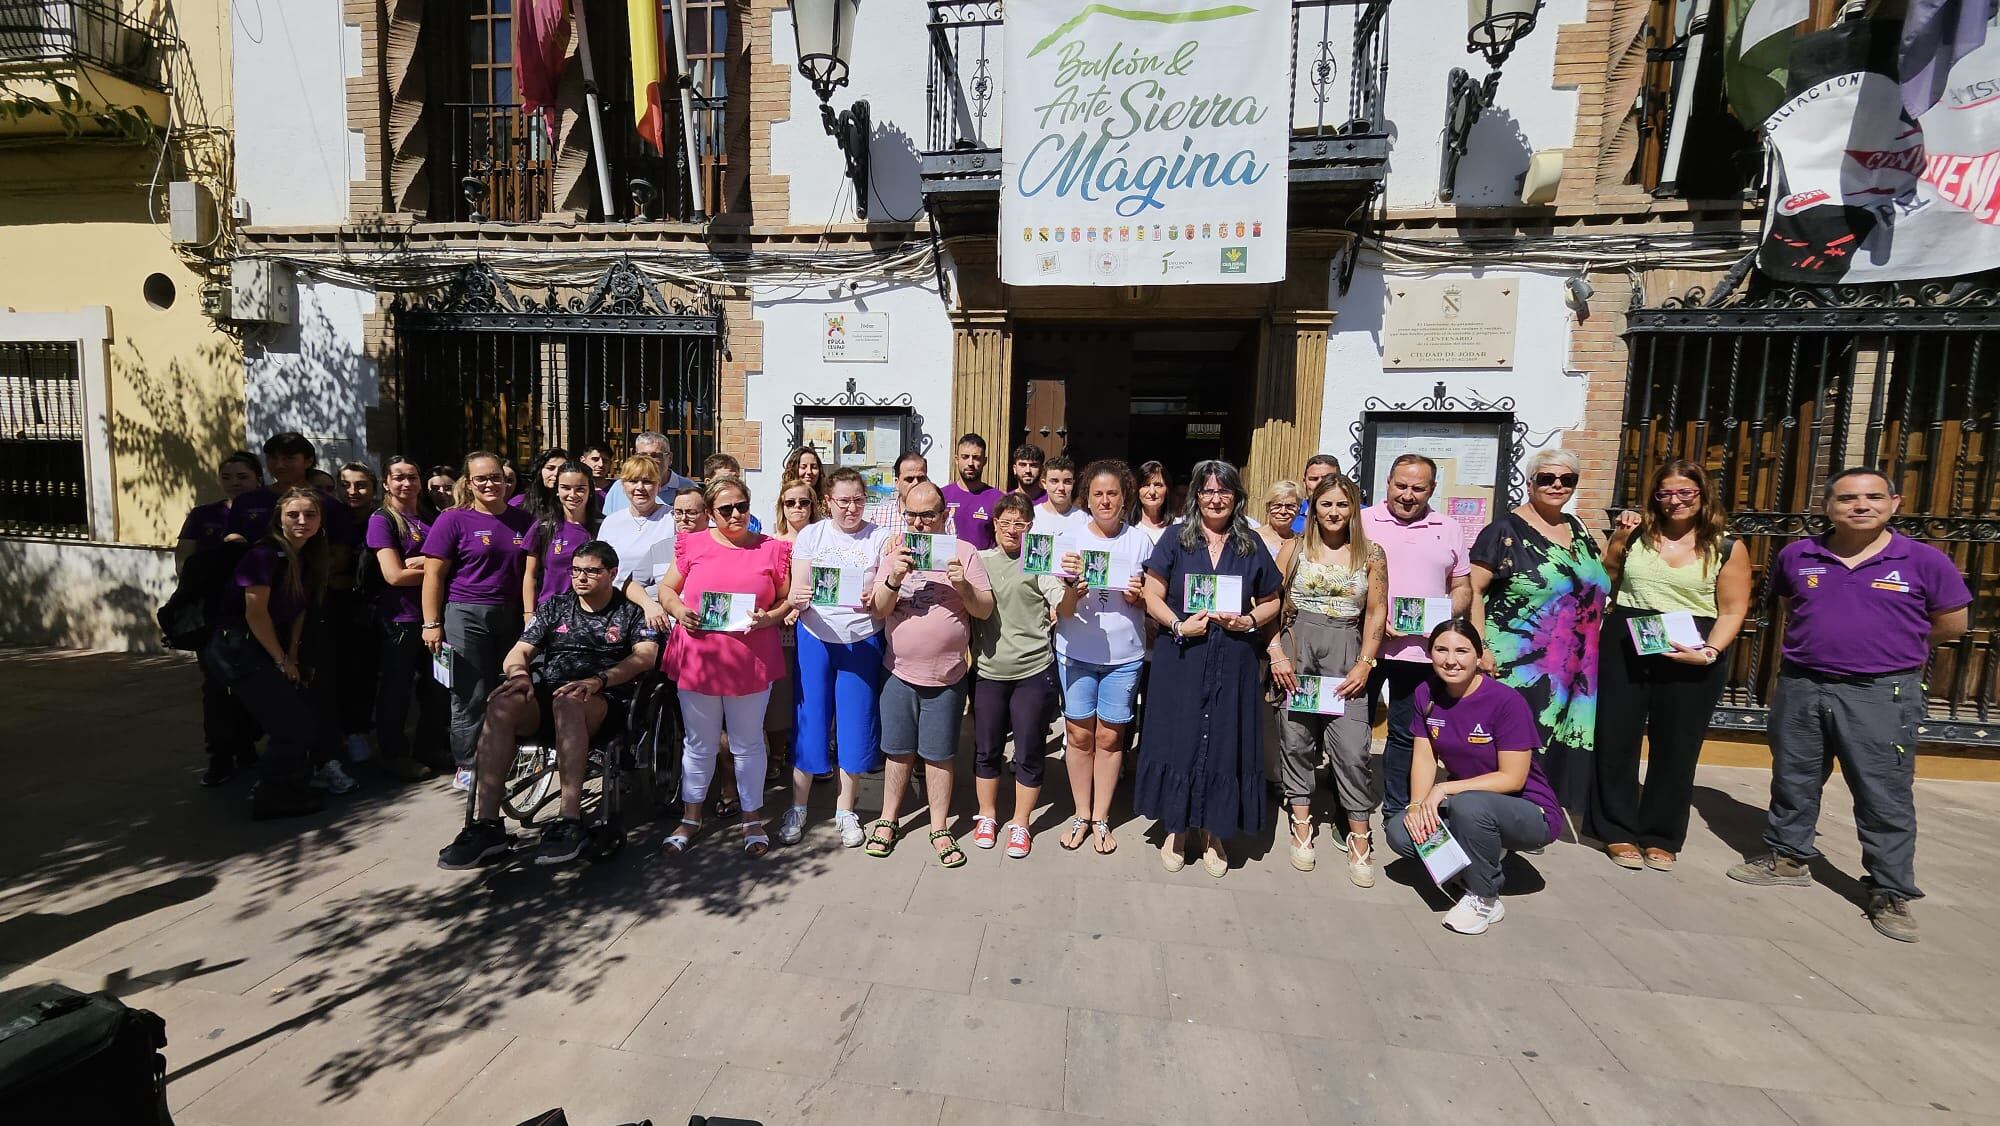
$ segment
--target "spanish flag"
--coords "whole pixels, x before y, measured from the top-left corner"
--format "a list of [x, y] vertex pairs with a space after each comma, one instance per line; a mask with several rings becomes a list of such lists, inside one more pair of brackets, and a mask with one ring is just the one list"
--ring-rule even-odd
[[662, 67], [662, 13], [660, 0], [627, 0], [633, 91], [634, 117], [638, 135], [658, 152], [664, 153], [664, 81]]

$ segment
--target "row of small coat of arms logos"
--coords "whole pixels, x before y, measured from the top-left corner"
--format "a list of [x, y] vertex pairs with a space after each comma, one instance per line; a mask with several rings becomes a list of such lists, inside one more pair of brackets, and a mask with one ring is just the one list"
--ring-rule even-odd
[[1023, 227], [1023, 242], [1115, 243], [1207, 240], [1219, 238], [1262, 238], [1263, 225], [1260, 220], [1194, 224], [1122, 224], [1115, 226]]

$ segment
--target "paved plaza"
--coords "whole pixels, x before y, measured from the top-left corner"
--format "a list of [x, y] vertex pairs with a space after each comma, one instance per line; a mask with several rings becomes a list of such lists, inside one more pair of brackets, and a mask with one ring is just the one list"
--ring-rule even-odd
[[1353, 887], [1323, 833], [1319, 872], [1292, 871], [1279, 840], [1256, 841], [1225, 879], [1162, 871], [1142, 823], [1120, 815], [1116, 856], [1063, 852], [1056, 840], [1067, 798], [1037, 814], [1035, 854], [1024, 862], [969, 847], [966, 868], [942, 871], [918, 835], [885, 861], [841, 849], [821, 809], [804, 845], [748, 862], [729, 833], [704, 836], [683, 860], [662, 859], [654, 824], [608, 865], [464, 874], [437, 871], [434, 854], [457, 830], [463, 806], [441, 781], [406, 788], [378, 782], [303, 822], [250, 824], [244, 783], [203, 791], [194, 667], [175, 658], [0, 652], [0, 698], [7, 701], [6, 851], [0, 855], [0, 970], [8, 987], [45, 979], [114, 991], [166, 1018], [171, 1105], [181, 1126], [347, 1123], [509, 1126], [557, 1105], [579, 1126], [728, 1114], [769, 1124], [1402, 1123], [1807, 1123], [1823, 1126], [2000, 1122], [2000, 1095], [1999, 786], [1921, 781], [1921, 945], [1905, 947], [1875, 935], [1858, 907], [1858, 853], [1845, 791], [1831, 786], [1816, 887], [1747, 889], [1721, 875], [1759, 836], [1766, 772], [1704, 767], [1692, 837], [1676, 874], [1626, 872], [1574, 844], [1510, 862], [1507, 920], [1477, 939], [1446, 933], [1406, 862], [1367, 892]]

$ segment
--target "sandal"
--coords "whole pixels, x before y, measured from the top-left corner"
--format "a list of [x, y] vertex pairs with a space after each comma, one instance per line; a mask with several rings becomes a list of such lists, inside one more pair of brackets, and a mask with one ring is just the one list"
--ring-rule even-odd
[[715, 797], [713, 804], [713, 809], [716, 816], [720, 819], [727, 819], [738, 814], [740, 810], [740, 805], [736, 799], [725, 795]]
[[1670, 851], [1655, 847], [1650, 847], [1643, 850], [1644, 860], [1646, 867], [1652, 870], [1663, 872], [1670, 872], [1674, 870], [1677, 860], [1676, 854]]
[[752, 858], [761, 858], [770, 851], [770, 840], [763, 827], [765, 823], [763, 818], [759, 817], [743, 821], [743, 851]]
[[[929, 839], [937, 853], [941, 865], [947, 869], [963, 866], [967, 858], [953, 838], [950, 829], [942, 829], [929, 833]], [[939, 849], [937, 845], [941, 837], [945, 842], [945, 847]]]
[[1063, 836], [1058, 840], [1061, 847], [1069, 851], [1075, 851], [1081, 847], [1090, 827], [1090, 821], [1080, 817], [1073, 817]]
[[1645, 864], [1641, 852], [1635, 845], [1628, 843], [1613, 843], [1606, 845], [1605, 851], [1614, 864], [1622, 868], [1633, 870], [1643, 870]]
[[[1313, 841], [1313, 826], [1310, 814], [1302, 820], [1294, 814], [1288, 815], [1291, 823], [1290, 846], [1290, 860], [1293, 867], [1300, 872], [1310, 872], [1314, 870], [1316, 863]], [[1299, 831], [1303, 827], [1306, 837], [1302, 843], [1299, 838]]]
[[[885, 819], [878, 819], [870, 823], [864, 850], [868, 856], [875, 858], [887, 858], [892, 854], [899, 837], [899, 831], [895, 822]], [[877, 830], [887, 828], [889, 835], [885, 838], [877, 835]]]
[[[1100, 855], [1110, 855], [1117, 850], [1117, 842], [1111, 834], [1111, 827], [1108, 820], [1098, 820], [1091, 823], [1094, 838], [1093, 845], [1094, 850]], [[1109, 847], [1105, 847], [1108, 842]]]
[[702, 829], [703, 822], [682, 818], [676, 831], [664, 839], [662, 846], [663, 852], [671, 856], [677, 856], [687, 851], [694, 837]]

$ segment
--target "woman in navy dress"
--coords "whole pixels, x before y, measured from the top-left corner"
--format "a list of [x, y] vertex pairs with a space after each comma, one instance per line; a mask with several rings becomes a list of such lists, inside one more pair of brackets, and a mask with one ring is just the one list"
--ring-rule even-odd
[[[1263, 699], [1259, 684], [1259, 631], [1279, 614], [1280, 573], [1243, 516], [1246, 494], [1237, 470], [1224, 461], [1204, 461], [1193, 468], [1186, 519], [1161, 537], [1146, 567], [1146, 611], [1161, 628], [1153, 644], [1147, 746], [1138, 763], [1134, 808], [1157, 821], [1166, 834], [1161, 850], [1163, 866], [1174, 872], [1185, 866], [1186, 830], [1202, 830], [1204, 869], [1219, 879], [1229, 870], [1223, 841], [1261, 831], [1270, 805], [1265, 793]], [[1194, 573], [1233, 576], [1241, 581], [1241, 603], [1186, 613], [1186, 577]]]

